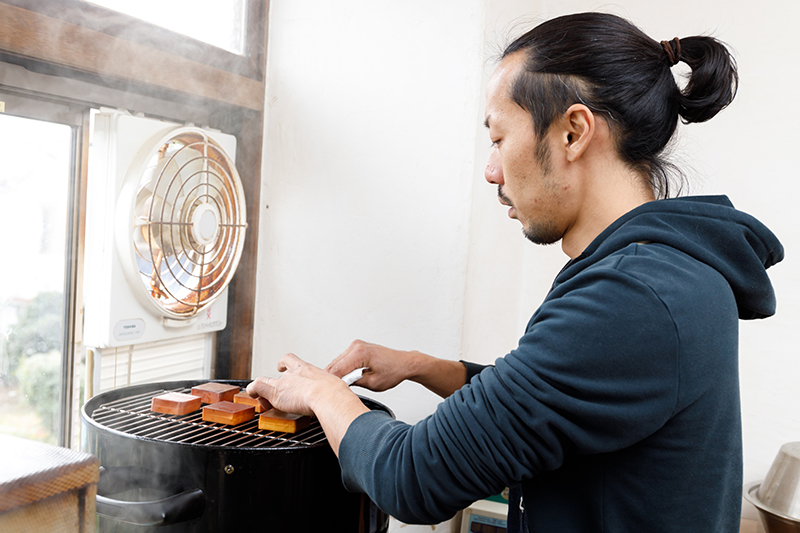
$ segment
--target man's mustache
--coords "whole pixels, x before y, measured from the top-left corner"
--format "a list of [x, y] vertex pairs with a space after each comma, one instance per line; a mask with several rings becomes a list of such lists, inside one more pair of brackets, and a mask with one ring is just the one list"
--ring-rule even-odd
[[502, 204], [509, 206], [512, 206], [511, 201], [503, 192], [502, 189], [502, 185], [498, 185], [497, 194], [498, 198]]

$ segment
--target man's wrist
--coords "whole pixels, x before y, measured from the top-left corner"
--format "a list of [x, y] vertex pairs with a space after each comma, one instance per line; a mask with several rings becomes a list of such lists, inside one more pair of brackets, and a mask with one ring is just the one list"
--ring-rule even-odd
[[352, 394], [352, 392], [344, 381], [338, 378], [336, 379], [327, 379], [314, 388], [308, 399], [308, 404], [312, 411], [316, 413], [327, 405], [336, 403], [335, 398], [340, 398], [344, 395]]
[[416, 382], [424, 381], [426, 373], [429, 369], [430, 364], [429, 359], [433, 358], [419, 351], [408, 351], [406, 358], [406, 365], [408, 369], [408, 373], [405, 379]]
[[463, 386], [466, 382], [466, 370], [462, 363], [455, 361], [441, 359], [419, 352], [408, 352], [410, 356], [409, 371], [410, 375], [408, 379], [422, 385], [433, 392], [445, 398]]
[[342, 381], [340, 385], [335, 383], [330, 384], [329, 387], [320, 387], [314, 399], [309, 403], [320, 422], [330, 445], [334, 452], [338, 456], [339, 446], [351, 423], [362, 414], [370, 410], [354, 392]]

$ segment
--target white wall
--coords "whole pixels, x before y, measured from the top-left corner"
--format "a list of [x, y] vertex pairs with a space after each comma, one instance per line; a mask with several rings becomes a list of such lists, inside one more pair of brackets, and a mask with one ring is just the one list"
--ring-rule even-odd
[[[356, 338], [456, 358], [488, 362], [512, 349], [520, 332], [566, 258], [557, 247], [531, 246], [497, 203], [494, 189], [483, 181], [483, 168], [489, 144], [483, 123], [483, 88], [493, 65], [486, 59], [522, 28], [562, 13], [598, 9], [626, 16], [657, 40], [711, 33], [730, 44], [740, 64], [741, 86], [735, 102], [709, 123], [682, 127], [676, 158], [693, 180], [693, 194], [728, 194], [736, 206], [757, 216], [782, 238], [789, 257], [770, 272], [779, 297], [779, 315], [766, 321], [742, 324], [741, 360], [746, 482], [762, 479], [781, 443], [800, 439], [799, 382], [800, 366], [795, 360], [800, 312], [794, 251], [800, 238], [793, 216], [798, 174], [793, 162], [794, 125], [800, 122], [800, 111], [793, 106], [800, 80], [793, 30], [800, 21], [800, 4], [794, 0], [766, 0], [757, 4], [724, 0], [627, 1], [609, 4], [580, 0], [438, 0], [375, 1], [273, 0], [271, 6], [267, 105], [253, 375], [274, 375], [278, 358], [289, 350], [322, 367]], [[375, 396], [411, 423], [432, 412], [438, 399], [417, 385], [405, 384], [395, 391]]]
[[[276, 361], [289, 350], [322, 367], [358, 338], [403, 349], [417, 349], [449, 358], [459, 358], [465, 293], [471, 192], [482, 55], [482, 9], [480, 0], [450, 2], [349, 0], [341, 3], [322, 0], [278, 0], [271, 3], [266, 130], [253, 375], [276, 375]], [[379, 396], [402, 420], [417, 421], [434, 410], [439, 398], [413, 383]]]
[[[458, 358], [464, 296], [475, 126], [481, 69], [480, 2], [406, 2], [281, 0], [272, 3], [268, 65], [269, 78], [257, 310], [255, 374], [274, 373], [277, 360], [289, 350], [318, 365], [326, 364], [356, 338]], [[422, 416], [435, 406], [433, 395], [407, 395], [415, 386], [387, 401], [401, 418]]]

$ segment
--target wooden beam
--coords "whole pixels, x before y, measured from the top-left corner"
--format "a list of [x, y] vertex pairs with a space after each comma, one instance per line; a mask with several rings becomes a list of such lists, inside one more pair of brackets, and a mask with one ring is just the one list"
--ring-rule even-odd
[[0, 47], [6, 54], [25, 60], [93, 77], [100, 83], [137, 92], [159, 90], [192, 96], [259, 111], [264, 107], [264, 82], [233, 73], [147, 46], [16, 6], [0, 2]]
[[262, 157], [261, 149], [263, 136], [263, 113], [252, 113], [236, 118], [237, 125], [230, 124], [231, 128], [235, 128], [239, 139], [247, 139], [246, 143], [240, 143], [237, 147], [236, 165], [243, 185], [246, 202], [248, 228], [245, 243], [236, 274], [228, 287], [228, 315], [226, 328], [217, 334], [217, 355], [214, 367], [214, 377], [218, 379], [251, 379], [251, 371], [253, 344], [255, 299], [257, 271], [258, 224], [261, 210], [260, 191], [260, 173]]

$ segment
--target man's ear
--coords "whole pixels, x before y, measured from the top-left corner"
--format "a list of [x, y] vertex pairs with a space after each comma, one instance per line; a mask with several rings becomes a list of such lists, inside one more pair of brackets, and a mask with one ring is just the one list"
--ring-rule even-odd
[[575, 162], [581, 157], [591, 143], [595, 133], [595, 119], [594, 115], [588, 107], [582, 104], [574, 104], [567, 109], [564, 115], [564, 123], [563, 138], [566, 157], [569, 162]]

